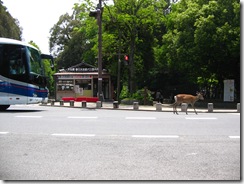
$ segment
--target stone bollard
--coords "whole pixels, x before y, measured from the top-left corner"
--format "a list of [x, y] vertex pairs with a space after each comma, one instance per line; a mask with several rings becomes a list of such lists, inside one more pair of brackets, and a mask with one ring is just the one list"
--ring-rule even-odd
[[182, 112], [186, 112], [188, 104], [186, 103], [182, 103], [181, 106], [181, 110]]
[[87, 106], [87, 102], [86, 101], [82, 101], [81, 103], [81, 107], [84, 108], [88, 107]]
[[237, 112], [240, 112], [240, 103], [237, 103]]
[[113, 104], [113, 108], [115, 109], [119, 108], [119, 104], [118, 101], [114, 101]]
[[133, 102], [133, 109], [135, 110], [139, 110], [139, 103], [137, 102]]
[[208, 112], [213, 112], [213, 103], [208, 103]]
[[101, 101], [97, 101], [96, 104], [96, 108], [100, 109], [102, 106], [102, 102]]
[[51, 106], [54, 106], [55, 100], [51, 100]]
[[156, 111], [162, 111], [162, 104], [160, 103], [156, 103]]
[[60, 100], [60, 106], [63, 106], [64, 105], [64, 101], [62, 100]]
[[73, 107], [74, 107], [74, 100], [70, 100], [70, 106]]

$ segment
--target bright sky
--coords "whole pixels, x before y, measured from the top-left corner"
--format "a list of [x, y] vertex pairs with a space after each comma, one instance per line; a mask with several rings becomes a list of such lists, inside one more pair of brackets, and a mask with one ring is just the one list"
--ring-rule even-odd
[[74, 3], [80, 3], [80, 0], [2, 0], [4, 6], [7, 7], [8, 12], [13, 16], [11, 17], [18, 19], [21, 27], [24, 29], [22, 35], [23, 41], [28, 42], [32, 40], [36, 43], [41, 50], [42, 53], [49, 54], [49, 39], [50, 35], [49, 31], [58, 21], [60, 16], [67, 12], [71, 15]]

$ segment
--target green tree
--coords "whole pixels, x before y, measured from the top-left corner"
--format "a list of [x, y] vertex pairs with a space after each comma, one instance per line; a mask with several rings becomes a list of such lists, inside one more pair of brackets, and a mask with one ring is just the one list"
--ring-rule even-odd
[[[128, 77], [129, 83], [129, 89], [130, 93], [134, 93], [137, 88], [147, 84], [149, 82], [144, 79], [150, 77], [150, 68], [154, 68], [154, 58], [153, 47], [156, 41], [153, 34], [160, 23], [161, 18], [163, 14], [163, 10], [166, 5], [165, 1], [143, 0], [121, 0], [119, 1], [114, 1], [114, 5], [111, 7], [107, 7], [107, 12], [108, 14], [104, 21], [105, 25], [106, 31], [113, 35], [113, 39], [114, 38], [121, 41], [120, 45], [118, 42], [112, 42], [117, 46], [117, 53], [119, 49], [120, 49], [122, 53], [129, 55], [129, 66], [128, 64], [129, 73]], [[118, 36], [120, 31], [121, 37]], [[118, 48], [119, 44], [121, 48]]]
[[239, 70], [240, 64], [240, 3], [236, 0], [224, 1], [190, 0], [181, 0], [180, 2], [172, 6], [172, 10], [166, 17], [165, 22], [167, 29], [167, 34], [163, 35], [162, 56], [167, 62], [171, 74], [176, 73], [176, 83], [185, 83], [188, 85], [201, 83], [202, 87], [207, 87], [213, 85], [212, 81], [221, 88], [223, 88], [223, 79], [234, 78], [237, 84], [238, 89], [240, 74]]
[[[112, 75], [113, 83], [116, 84], [118, 63], [118, 56], [123, 62], [123, 54], [129, 55], [129, 64], [121, 66], [121, 82], [124, 86], [128, 86], [130, 95], [146, 86], [151, 90], [163, 89], [172, 92], [193, 92], [199, 87], [204, 88], [208, 88], [213, 85], [221, 87], [224, 79], [231, 78], [235, 79], [237, 90], [240, 88], [240, 73], [239, 69], [240, 63], [240, 2], [236, 0], [225, 1], [215, 0], [181, 0], [176, 3], [170, 4], [171, 1], [157, 0], [114, 0], [112, 5], [108, 5], [103, 1], [104, 6], [102, 22], [103, 28], [103, 46], [102, 50], [103, 58], [103, 68], [107, 68]], [[97, 20], [89, 16], [89, 11], [96, 8], [89, 0], [84, 2], [74, 6], [74, 12], [72, 16], [67, 15], [60, 19], [60, 22], [55, 25], [51, 31], [52, 35], [50, 40], [53, 51], [57, 51], [57, 59], [59, 68], [64, 67], [68, 67], [81, 61], [85, 61], [96, 66], [96, 57], [98, 53], [98, 43], [97, 35], [98, 31]]]
[[22, 30], [22, 29], [19, 24], [19, 21], [11, 16], [12, 15], [8, 12], [6, 7], [4, 6], [2, 1], [0, 0], [0, 33], [0, 37], [10, 38], [14, 39], [21, 40]]
[[80, 62], [84, 61], [88, 63], [93, 64], [95, 59], [92, 49], [94, 44], [92, 34], [97, 34], [94, 31], [95, 28], [94, 23], [89, 16], [89, 10], [92, 6], [91, 2], [88, 0], [83, 3], [79, 5], [80, 4], [75, 4], [73, 10], [72, 16], [67, 13], [61, 16], [58, 22], [53, 27], [50, 31], [51, 35], [50, 40], [50, 49], [56, 58], [57, 68], [66, 68], [76, 64]]
[[202, 70], [200, 74], [206, 78], [206, 80], [213, 79], [219, 81], [220, 88], [223, 88], [223, 79], [235, 79], [237, 90], [241, 89], [240, 88], [240, 5], [239, 1], [233, 0], [228, 1], [211, 1], [204, 5], [202, 7], [199, 12], [200, 16], [195, 23], [196, 30], [195, 31], [195, 37], [196, 49], [198, 52], [199, 60], [202, 67]]

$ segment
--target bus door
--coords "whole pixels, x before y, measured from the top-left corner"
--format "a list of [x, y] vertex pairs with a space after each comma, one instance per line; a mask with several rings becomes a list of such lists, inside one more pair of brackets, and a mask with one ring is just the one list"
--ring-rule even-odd
[[16, 45], [6, 45], [7, 47], [8, 56], [6, 61], [9, 81], [8, 80], [9, 86], [9, 104], [27, 103], [28, 89], [27, 80], [27, 61], [25, 52], [25, 48], [24, 46]]
[[8, 105], [9, 103], [8, 93], [9, 89], [9, 81], [7, 77], [8, 75], [7, 71], [6, 71], [8, 67], [6, 61], [6, 56], [5, 58], [6, 54], [4, 48], [5, 48], [3, 44], [1, 44], [0, 47], [0, 105]]

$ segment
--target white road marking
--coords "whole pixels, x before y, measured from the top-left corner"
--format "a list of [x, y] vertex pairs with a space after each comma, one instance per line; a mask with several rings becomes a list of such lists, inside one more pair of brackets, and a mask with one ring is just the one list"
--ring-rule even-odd
[[185, 155], [187, 156], [193, 156], [198, 154], [194, 152], [193, 153], [189, 153]]
[[0, 132], [0, 134], [8, 134], [10, 132]]
[[179, 136], [177, 135], [132, 135], [133, 138], [179, 138]]
[[217, 118], [215, 117], [198, 117], [200, 118], [196, 117], [185, 117], [186, 120], [217, 120]]
[[64, 136], [77, 137], [93, 137], [96, 135], [94, 134], [54, 134], [56, 133], [50, 135], [55, 136]]
[[44, 116], [16, 116], [14, 117], [21, 118], [42, 118]]
[[138, 120], [154, 120], [157, 118], [155, 117], [125, 117], [125, 119]]
[[240, 136], [229, 136], [229, 138], [234, 139], [240, 139]]
[[235, 115], [239, 115], [240, 117], [240, 113], [229, 113], [227, 114]]
[[99, 117], [91, 117], [77, 116], [69, 116], [66, 118], [73, 119], [97, 119]]

